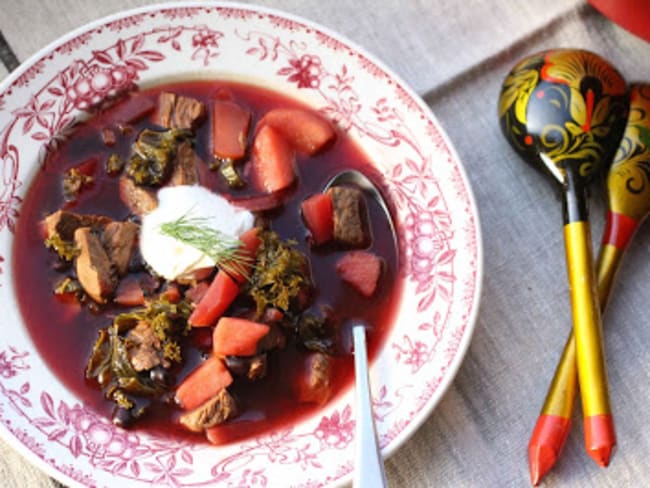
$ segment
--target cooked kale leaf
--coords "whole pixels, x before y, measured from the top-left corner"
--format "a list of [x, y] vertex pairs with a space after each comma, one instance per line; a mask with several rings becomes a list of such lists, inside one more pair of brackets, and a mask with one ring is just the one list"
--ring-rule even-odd
[[310, 271], [308, 258], [294, 247], [291, 241], [282, 241], [276, 233], [271, 231], [265, 231], [260, 234], [262, 242], [257, 253], [257, 260], [246, 291], [256, 304], [256, 313], [259, 319], [268, 307], [276, 308], [287, 314], [296, 314], [303, 310], [313, 287]]
[[138, 185], [159, 186], [165, 183], [173, 171], [177, 148], [180, 142], [188, 139], [192, 135], [191, 131], [184, 129], [172, 129], [164, 131], [157, 131], [149, 129], [144, 129], [133, 144], [133, 153], [126, 167], [126, 172]]
[[123, 169], [126, 163], [120, 155], [116, 153], [112, 153], [106, 161], [106, 172], [111, 175], [116, 175], [120, 173]]
[[332, 334], [326, 329], [324, 320], [311, 315], [304, 315], [299, 322], [297, 328], [297, 332], [301, 343], [309, 350], [331, 354], [334, 352], [334, 343]]
[[75, 200], [84, 187], [91, 185], [94, 181], [94, 177], [82, 173], [78, 168], [71, 168], [65, 172], [63, 179], [63, 196], [66, 201], [70, 201]]
[[340, 341], [338, 336], [339, 328], [337, 324], [332, 311], [326, 307], [321, 316], [317, 316], [310, 313], [304, 313], [298, 319], [295, 329], [298, 340], [306, 349], [331, 355], [335, 355], [341, 351], [337, 349]]
[[230, 188], [237, 189], [244, 187], [246, 184], [245, 180], [239, 174], [235, 165], [235, 161], [229, 158], [227, 159], [222, 159], [218, 160], [215, 166], [218, 166], [220, 172], [223, 177]]
[[[141, 309], [117, 315], [110, 326], [100, 330], [86, 369], [86, 377], [97, 381], [103, 390], [106, 398], [115, 402], [118, 407], [129, 410], [135, 406], [134, 397], [157, 398], [168, 390], [165, 384], [155, 380], [155, 375], [150, 374], [152, 369], [159, 366], [170, 367], [172, 362], [182, 362], [179, 338], [189, 332], [187, 320], [191, 311], [190, 304], [183, 300], [177, 303], [172, 303], [163, 296]], [[155, 338], [144, 346], [136, 335], [129, 334], [142, 324], [152, 327]], [[137, 358], [138, 347], [146, 347], [146, 353], [154, 355], [155, 362], [151, 363], [151, 367], [143, 368], [147, 361]]]
[[78, 255], [80, 251], [75, 245], [73, 241], [69, 241], [62, 239], [58, 233], [56, 233], [51, 236], [45, 239], [44, 243], [47, 248], [53, 249], [62, 260], [67, 261], [71, 261]]

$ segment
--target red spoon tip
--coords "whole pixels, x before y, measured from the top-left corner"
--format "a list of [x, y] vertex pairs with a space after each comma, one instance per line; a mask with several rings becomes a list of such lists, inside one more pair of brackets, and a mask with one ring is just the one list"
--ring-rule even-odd
[[533, 486], [537, 486], [546, 473], [551, 469], [557, 460], [557, 454], [553, 449], [547, 446], [537, 446], [534, 448], [529, 448], [529, 467], [531, 482]]
[[612, 447], [606, 446], [601, 446], [603, 447], [593, 449], [587, 452], [591, 458], [595, 460], [598, 465], [602, 467], [608, 467], [612, 451]]
[[532, 484], [536, 486], [557, 461], [570, 429], [570, 419], [559, 416], [542, 414], [538, 419], [529, 443], [528, 450], [530, 475]]
[[611, 414], [605, 414], [586, 417], [584, 421], [585, 441], [585, 446], [588, 454], [602, 467], [608, 467], [613, 449], [616, 444], [616, 436], [614, 426], [613, 418]]

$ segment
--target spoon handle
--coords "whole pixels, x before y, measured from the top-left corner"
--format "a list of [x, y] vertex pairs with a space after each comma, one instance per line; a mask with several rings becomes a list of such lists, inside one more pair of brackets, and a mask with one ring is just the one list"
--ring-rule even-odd
[[[544, 475], [550, 470], [558, 459], [570, 430], [570, 421], [577, 391], [578, 377], [576, 359], [576, 345], [574, 332], [571, 331], [556, 369], [530, 441], [528, 449], [531, 482], [536, 486]], [[608, 212], [607, 223], [600, 250], [596, 270], [598, 284], [597, 288], [601, 311], [606, 308], [613, 282], [624, 252], [630, 241], [638, 222], [624, 215]]]
[[576, 344], [576, 356], [583, 412], [585, 446], [588, 454], [601, 466], [607, 466], [616, 440], [613, 419], [610, 406], [600, 311], [597, 293], [589, 223], [587, 219], [584, 190], [573, 171], [567, 171], [567, 184], [564, 203], [565, 215], [564, 236], [568, 277], [573, 318], [573, 328]]
[[355, 461], [355, 468], [352, 486], [360, 488], [379, 488], [387, 486], [383, 462], [378, 446], [372, 409], [369, 383], [365, 328], [362, 324], [353, 326], [354, 356], [356, 383], [356, 401], [357, 411], [355, 433], [356, 440]]

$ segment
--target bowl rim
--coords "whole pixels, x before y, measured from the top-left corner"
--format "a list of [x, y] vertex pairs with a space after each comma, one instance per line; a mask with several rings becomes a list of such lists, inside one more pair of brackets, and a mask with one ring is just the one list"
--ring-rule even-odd
[[[465, 197], [469, 205], [469, 210], [474, 220], [473, 232], [476, 237], [476, 249], [474, 291], [466, 321], [466, 326], [455, 356], [447, 368], [443, 378], [426, 404], [390, 442], [382, 450], [382, 456], [386, 460], [405, 444], [431, 415], [453, 382], [468, 351], [477, 324], [484, 279], [484, 254], [479, 209], [464, 165], [443, 126], [431, 109], [417, 93], [397, 74], [381, 60], [361, 46], [347, 37], [318, 22], [276, 8], [232, 1], [208, 0], [182, 1], [178, 0], [147, 5], [130, 9], [121, 10], [88, 22], [67, 32], [49, 43], [30, 56], [0, 82], [0, 93], [6, 92], [28, 70], [39, 61], [46, 59], [48, 55], [67, 42], [101, 26], [120, 19], [146, 13], [177, 8], [213, 8], [218, 7], [251, 11], [284, 18], [315, 29], [338, 41], [363, 56], [397, 84], [434, 124], [459, 173], [464, 186]], [[51, 477], [64, 482], [80, 486], [84, 486], [38, 456], [22, 442], [16, 442], [16, 438], [4, 425], [0, 423], [0, 437], [32, 464]], [[351, 480], [351, 472], [334, 482], [336, 486]], [[378, 353], [387, 346], [385, 342]]]

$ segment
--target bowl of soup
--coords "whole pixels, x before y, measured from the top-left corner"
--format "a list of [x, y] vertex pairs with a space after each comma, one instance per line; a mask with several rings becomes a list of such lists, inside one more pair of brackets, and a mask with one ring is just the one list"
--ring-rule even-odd
[[[288, 478], [296, 486], [336, 486], [351, 479], [355, 419], [351, 324], [362, 320], [367, 328], [374, 410], [382, 453], [389, 456], [427, 418], [454, 377], [471, 338], [480, 292], [482, 261], [478, 215], [463, 167], [440, 125], [423, 102], [392, 72], [369, 54], [321, 26], [277, 11], [234, 4], [164, 4], [121, 13], [89, 24], [46, 47], [0, 85], [0, 159], [3, 177], [0, 189], [0, 308], [5, 319], [0, 347], [0, 431], [8, 441], [48, 473], [69, 485], [92, 486], [121, 481], [137, 487], [158, 483], [180, 486], [217, 483], [257, 486]], [[379, 188], [389, 204], [390, 216], [362, 189], [349, 184], [328, 188], [331, 177], [349, 168], [363, 173]]]

